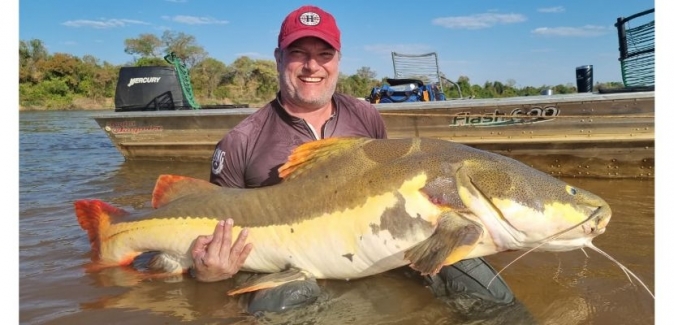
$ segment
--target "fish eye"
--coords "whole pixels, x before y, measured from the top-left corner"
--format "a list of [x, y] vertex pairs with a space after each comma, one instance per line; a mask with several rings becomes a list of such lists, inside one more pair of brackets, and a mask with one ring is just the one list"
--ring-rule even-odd
[[577, 193], [577, 192], [576, 188], [575, 188], [571, 186], [567, 185], [566, 188], [567, 193], [569, 193], [571, 195], [576, 195]]

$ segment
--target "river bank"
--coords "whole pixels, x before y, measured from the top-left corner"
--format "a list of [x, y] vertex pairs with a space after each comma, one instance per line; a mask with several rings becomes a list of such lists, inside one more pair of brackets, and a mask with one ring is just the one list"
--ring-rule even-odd
[[[27, 105], [21, 104], [22, 100], [19, 100], [19, 111], [77, 111], [81, 110], [94, 111], [113, 110], [115, 109], [114, 98], [95, 99], [83, 98], [78, 98], [66, 103], [61, 103], [47, 102], [36, 105]], [[197, 98], [197, 102], [202, 106], [207, 105], [228, 105], [237, 104], [230, 100], [221, 100], [215, 101], [211, 99], [201, 99]], [[264, 102], [256, 102], [247, 104], [251, 107], [261, 107], [267, 103], [266, 101]]]
[[19, 99], [19, 111], [59, 111], [82, 110], [114, 110], [114, 98], [93, 99], [87, 98], [77, 98], [67, 103], [61, 103], [47, 102], [36, 105], [22, 105]]

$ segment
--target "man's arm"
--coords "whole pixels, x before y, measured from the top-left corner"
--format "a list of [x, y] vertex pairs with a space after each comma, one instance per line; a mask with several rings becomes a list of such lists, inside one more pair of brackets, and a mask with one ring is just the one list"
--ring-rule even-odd
[[374, 129], [375, 131], [374, 138], [381, 139], [387, 139], [387, 133], [385, 125], [383, 119], [379, 113], [375, 108]]
[[245, 188], [245, 169], [246, 165], [245, 154], [247, 139], [244, 135], [233, 129], [222, 139], [218, 143], [215, 148], [212, 159], [210, 178], [211, 183], [225, 187]]
[[[209, 282], [220, 281], [230, 278], [240, 270], [253, 247], [252, 243], [245, 244], [249, 229], [243, 229], [232, 246], [232, 235], [233, 219], [218, 222], [212, 235], [202, 236], [197, 237], [192, 248], [193, 267], [191, 273], [198, 281]], [[214, 151], [211, 168], [210, 181], [215, 184], [227, 187], [245, 187], [245, 182], [244, 178], [245, 162], [243, 155], [245, 146], [244, 137], [237, 132], [231, 132], [219, 142]]]
[[381, 115], [374, 105], [368, 102], [364, 102], [360, 101], [359, 104], [363, 105], [362, 111], [366, 112], [365, 116], [365, 120], [366, 126], [370, 134], [370, 137], [377, 139], [387, 139], [387, 134], [386, 127], [383, 119]]

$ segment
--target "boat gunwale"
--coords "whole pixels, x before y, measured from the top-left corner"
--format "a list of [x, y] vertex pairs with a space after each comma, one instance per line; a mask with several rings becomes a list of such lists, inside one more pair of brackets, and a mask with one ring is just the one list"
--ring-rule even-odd
[[[464, 109], [484, 106], [488, 108], [517, 105], [538, 105], [583, 102], [596, 102], [622, 100], [654, 99], [655, 91], [645, 92], [617, 93], [610, 94], [592, 93], [525, 96], [498, 98], [464, 99], [455, 99], [443, 101], [373, 104], [381, 113], [412, 110], [453, 109]], [[147, 117], [155, 118], [168, 117], [195, 116], [228, 115], [249, 115], [260, 108], [231, 108], [229, 109], [183, 110], [147, 111], [102, 113], [91, 115], [94, 119], [99, 120]]]

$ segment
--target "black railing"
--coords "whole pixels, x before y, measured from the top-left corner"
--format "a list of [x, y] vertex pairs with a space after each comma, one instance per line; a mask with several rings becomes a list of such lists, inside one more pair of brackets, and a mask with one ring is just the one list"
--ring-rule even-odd
[[[619, 17], [615, 25], [618, 31], [618, 35], [621, 70], [623, 82], [626, 87], [641, 86], [654, 86], [655, 81], [654, 77], [655, 69], [655, 32], [654, 9], [650, 9], [627, 17]], [[637, 26], [632, 27], [630, 22], [639, 22]], [[649, 15], [654, 18], [649, 20]]]

